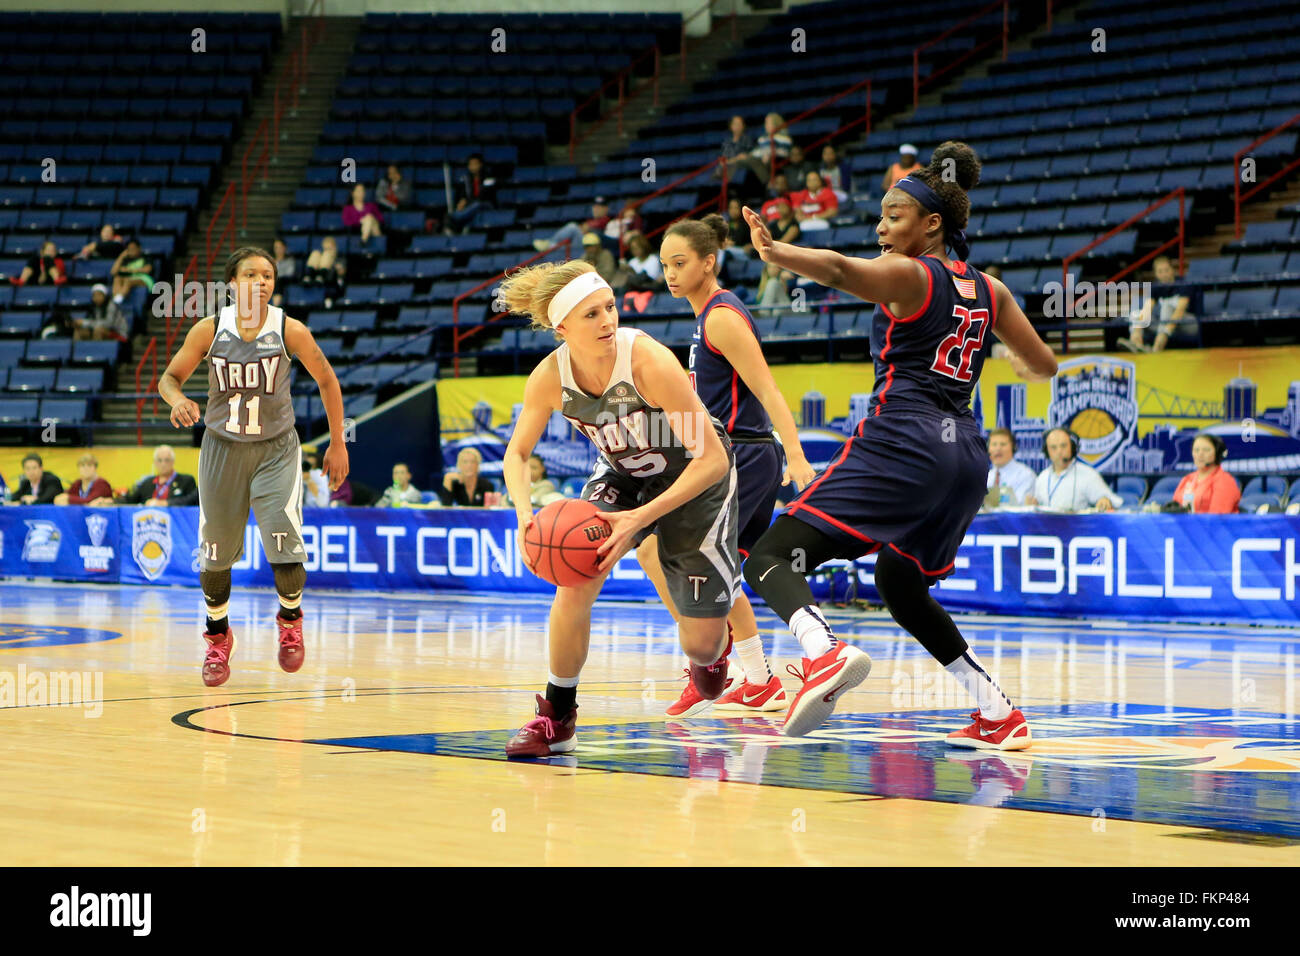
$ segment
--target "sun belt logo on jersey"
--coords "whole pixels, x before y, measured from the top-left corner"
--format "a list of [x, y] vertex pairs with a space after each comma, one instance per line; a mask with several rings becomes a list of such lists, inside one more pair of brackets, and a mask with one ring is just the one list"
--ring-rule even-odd
[[85, 518], [87, 530], [91, 540], [91, 545], [84, 545], [79, 548], [79, 554], [83, 561], [84, 569], [89, 572], [107, 572], [114, 555], [114, 548], [103, 544], [109, 521], [107, 517], [101, 514], [93, 514]]
[[133, 517], [132, 538], [132, 556], [146, 579], [153, 581], [160, 577], [169, 562], [172, 551], [172, 536], [170, 516], [165, 512], [153, 509], [138, 511]]
[[1060, 362], [1057, 376], [1052, 381], [1052, 394], [1048, 417], [1050, 427], [1067, 427], [1080, 438], [1079, 459], [1097, 468], [1102, 468], [1119, 457], [1135, 440], [1139, 410], [1138, 406], [1136, 368], [1133, 362], [1106, 357], [1087, 356]]
[[259, 338], [257, 347], [259, 351], [270, 349], [271, 350], [278, 350], [280, 346], [276, 338], [273, 334], [269, 333]]
[[57, 558], [62, 536], [54, 522], [42, 519], [23, 521], [29, 529], [24, 542], [22, 557], [25, 562], [40, 563], [53, 563]]

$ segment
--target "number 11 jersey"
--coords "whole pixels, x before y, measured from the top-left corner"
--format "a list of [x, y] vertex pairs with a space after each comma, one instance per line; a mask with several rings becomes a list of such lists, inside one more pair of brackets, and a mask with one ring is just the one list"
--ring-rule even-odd
[[215, 327], [213, 340], [206, 356], [209, 364], [208, 400], [204, 418], [206, 427], [216, 435], [227, 440], [253, 442], [275, 439], [294, 427], [295, 422], [289, 383], [291, 359], [284, 342], [284, 314], [280, 308], [268, 305], [266, 318], [254, 339], [246, 341], [240, 337], [236, 307], [228, 304], [214, 317]]

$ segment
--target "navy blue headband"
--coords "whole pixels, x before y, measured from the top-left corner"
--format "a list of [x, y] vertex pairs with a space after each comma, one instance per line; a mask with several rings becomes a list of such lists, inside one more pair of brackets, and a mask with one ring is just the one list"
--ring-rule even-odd
[[958, 260], [965, 261], [969, 254], [969, 245], [964, 230], [951, 229], [946, 208], [940, 196], [933, 189], [923, 182], [910, 176], [898, 180], [894, 187], [903, 191], [915, 199], [930, 212], [940, 214], [945, 223], [945, 230], [949, 231], [947, 238]]

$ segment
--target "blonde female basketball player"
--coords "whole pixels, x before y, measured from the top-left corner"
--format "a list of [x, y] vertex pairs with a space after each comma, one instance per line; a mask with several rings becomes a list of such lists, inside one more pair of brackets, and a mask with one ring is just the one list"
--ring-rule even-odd
[[501, 293], [511, 312], [530, 315], [538, 326], [554, 329], [563, 343], [540, 363], [526, 382], [524, 405], [504, 457], [504, 476], [518, 515], [520, 553], [526, 555], [522, 539], [533, 518], [529, 502], [528, 459], [554, 411], [560, 411], [602, 450], [601, 461], [582, 494], [604, 512], [613, 532], [601, 547], [600, 577], [580, 586], [558, 588], [549, 619], [549, 675], [545, 696], [536, 695], [536, 718], [525, 725], [506, 746], [509, 757], [539, 757], [576, 748], [576, 686], [588, 651], [591, 608], [609, 571], [641, 535], [654, 528], [670, 598], [680, 619], [679, 635], [695, 688], [706, 699], [716, 699], [724, 690], [730, 641], [725, 623], [740, 582], [736, 539], [736, 476], [728, 439], [721, 425], [707, 414], [679, 363], [668, 349], [636, 329], [619, 329], [614, 292], [585, 259], [558, 264], [544, 263], [518, 272], [502, 283]]
[[322, 463], [332, 491], [337, 489], [348, 474], [348, 455], [343, 439], [343, 406], [338, 379], [306, 326], [269, 304], [277, 280], [274, 257], [260, 248], [242, 247], [229, 256], [224, 278], [236, 298], [216, 315], [196, 322], [162, 377], [158, 391], [172, 408], [170, 419], [175, 427], [192, 427], [200, 418], [198, 405], [184, 396], [181, 388], [204, 358], [209, 362], [209, 390], [199, 465], [200, 581], [207, 610], [202, 678], [207, 686], [219, 686], [228, 679], [235, 640], [227, 621], [232, 566], [243, 555], [245, 530], [251, 502], [279, 597], [279, 664], [287, 673], [299, 671], [304, 659], [301, 600], [305, 579], [301, 516], [301, 452], [295, 428], [289, 379], [291, 359], [297, 356], [318, 384], [332, 436]]

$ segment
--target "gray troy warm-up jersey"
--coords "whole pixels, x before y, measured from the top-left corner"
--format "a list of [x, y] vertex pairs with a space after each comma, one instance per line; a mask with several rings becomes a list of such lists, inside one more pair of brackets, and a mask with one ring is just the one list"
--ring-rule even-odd
[[647, 478], [660, 475], [676, 477], [692, 459], [689, 452], [674, 432], [672, 425], [676, 424], [689, 436], [698, 427], [711, 427], [721, 436], [725, 436], [721, 424], [702, 411], [699, 421], [670, 422], [667, 414], [644, 399], [635, 389], [631, 364], [634, 341], [642, 332], [633, 328], [619, 328], [616, 334], [616, 362], [609, 382], [600, 397], [585, 392], [574, 379], [568, 346], [563, 344], [555, 351], [563, 394], [562, 415], [593, 441], [614, 469], [633, 478]]
[[280, 308], [268, 306], [266, 319], [255, 338], [247, 342], [240, 337], [235, 305], [228, 305], [215, 317], [216, 327], [212, 344], [206, 356], [209, 364], [209, 384], [205, 423], [208, 429], [223, 439], [246, 442], [265, 441], [276, 438], [293, 428], [295, 422], [289, 383], [291, 359], [284, 342], [284, 314]]

